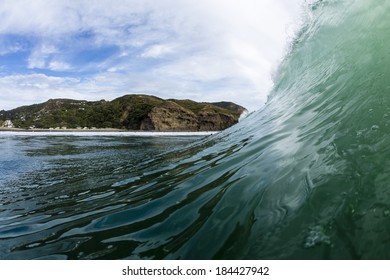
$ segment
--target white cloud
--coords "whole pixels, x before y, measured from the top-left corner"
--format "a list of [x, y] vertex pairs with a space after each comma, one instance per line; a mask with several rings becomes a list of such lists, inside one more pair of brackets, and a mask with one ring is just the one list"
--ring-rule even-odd
[[58, 52], [58, 51], [55, 46], [51, 45], [50, 45], [45, 44], [38, 46], [34, 49], [32, 51], [29, 58], [28, 59], [28, 67], [29, 69], [38, 68], [46, 68], [49, 63], [48, 62], [51, 56], [52, 55]]
[[53, 60], [49, 63], [48, 67], [50, 70], [55, 71], [68, 71], [72, 69], [71, 65], [65, 62]]
[[2, 88], [1, 95], [3, 109], [11, 109], [18, 106], [43, 102], [51, 98], [78, 97], [77, 89], [73, 89], [68, 85], [74, 85], [80, 82], [78, 79], [70, 78], [66, 78], [52, 77], [41, 74], [33, 74], [29, 75], [13, 75], [0, 78], [0, 88]]
[[147, 48], [141, 55], [141, 57], [152, 58], [158, 58], [174, 53], [176, 46], [172, 44], [157, 44]]
[[[258, 108], [265, 102], [267, 93], [272, 85], [271, 74], [286, 50], [286, 40], [295, 28], [302, 0], [185, 0], [125, 0], [113, 2], [112, 0], [33, 0], [2, 0], [0, 7], [0, 34], [17, 34], [36, 38], [25, 67], [38, 72], [42, 69], [57, 71], [76, 71], [82, 77], [84, 71], [88, 71], [88, 77], [77, 80], [61, 78], [56, 83], [47, 76], [41, 78], [47, 85], [44, 91], [36, 92], [39, 88], [31, 84], [30, 88], [17, 84], [15, 75], [0, 77], [0, 85], [3, 89], [0, 96], [11, 91], [16, 94], [20, 104], [28, 104], [29, 99], [44, 101], [54, 97], [81, 97], [93, 100], [134, 92], [149, 93], [165, 97], [193, 98], [199, 100], [230, 100], [243, 105], [252, 110]], [[76, 51], [96, 48], [115, 45], [119, 51], [98, 63], [94, 62], [89, 65], [79, 65]], [[18, 79], [26, 81], [36, 80], [35, 76], [21, 75]], [[1, 106], [11, 107], [4, 102]]]
[[0, 56], [3, 56], [9, 54], [18, 52], [23, 50], [23, 47], [18, 44], [5, 44], [2, 42], [0, 42]]

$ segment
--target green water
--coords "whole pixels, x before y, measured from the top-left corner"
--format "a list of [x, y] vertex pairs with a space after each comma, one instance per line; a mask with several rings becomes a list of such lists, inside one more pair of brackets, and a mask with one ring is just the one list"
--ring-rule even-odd
[[[344, 0], [340, 1], [318, 1], [310, 7], [309, 20], [295, 40], [288, 55], [280, 66], [275, 76], [275, 86], [266, 105], [237, 125], [219, 134], [200, 140], [181, 138], [153, 141], [143, 138], [134, 147], [131, 139], [112, 138], [105, 144], [104, 138], [38, 138], [24, 139], [0, 137], [2, 147], [11, 147], [3, 158], [0, 213], [0, 259], [59, 258], [82, 259], [390, 259], [390, 68], [390, 35], [390, 2], [382, 0]], [[26, 170], [15, 175], [15, 167]]]

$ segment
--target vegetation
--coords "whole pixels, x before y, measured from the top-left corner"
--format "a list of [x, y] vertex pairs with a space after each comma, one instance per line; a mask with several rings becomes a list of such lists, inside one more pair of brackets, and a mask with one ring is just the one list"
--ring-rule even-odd
[[[86, 127], [126, 129], [131, 130], [139, 130], [142, 122], [155, 107], [164, 103], [165, 100], [152, 96], [144, 95], [127, 95], [109, 102], [104, 100], [92, 102], [82, 100], [62, 99], [51, 99], [44, 103], [21, 107], [7, 111], [0, 111], [0, 125], [6, 120], [11, 120], [15, 127], [28, 129], [26, 128], [82, 128]], [[230, 110], [223, 107], [209, 103], [200, 103], [190, 100], [169, 100], [176, 103], [180, 106], [197, 114], [203, 110], [211, 110], [215, 112], [233, 115], [237, 120], [239, 116], [245, 109], [233, 103], [227, 102], [234, 105], [235, 110]]]

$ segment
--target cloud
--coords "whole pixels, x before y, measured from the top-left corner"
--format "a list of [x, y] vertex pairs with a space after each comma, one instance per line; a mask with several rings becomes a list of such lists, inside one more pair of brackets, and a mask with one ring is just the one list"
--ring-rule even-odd
[[17, 44], [2, 44], [0, 41], [0, 56], [2, 56], [10, 54], [19, 52], [23, 50], [23, 47]]
[[[36, 100], [44, 101], [55, 96], [62, 97], [74, 97], [81, 96], [91, 100], [113, 97], [128, 93], [148, 93], [164, 97], [177, 97], [211, 101], [228, 100], [241, 104], [252, 110], [262, 106], [272, 85], [271, 74], [286, 51], [288, 39], [296, 30], [303, 0], [212, 0], [124, 0], [115, 2], [104, 0], [58, 0], [54, 1], [44, 0], [3, 0], [0, 6], [0, 60], [8, 53], [26, 52], [25, 70], [16, 75], [17, 70], [6, 64], [0, 78], [1, 98], [7, 91], [15, 93], [15, 100], [1, 105], [8, 108], [16, 104]], [[33, 85], [38, 78], [48, 86], [43, 89]], [[24, 45], [9, 35], [16, 35], [29, 43]]]
[[26, 66], [30, 69], [37, 68], [47, 68], [48, 62], [48, 61], [53, 54], [58, 53], [58, 51], [55, 46], [51, 45], [44, 44], [32, 50], [30, 57], [28, 59], [28, 66]]
[[68, 85], [74, 85], [80, 82], [78, 79], [70, 78], [66, 78], [52, 77], [41, 74], [32, 74], [30, 75], [11, 75], [0, 78], [0, 82], [2, 105], [3, 105], [1, 109], [11, 109], [24, 104], [33, 104], [45, 101], [51, 98], [58, 98], [70, 96], [76, 97], [78, 93]]
[[54, 60], [53, 60], [48, 64], [48, 68], [53, 71], [68, 71], [72, 69], [72, 66], [69, 64], [65, 62]]
[[158, 44], [154, 45], [145, 49], [145, 50], [141, 55], [141, 57], [152, 58], [158, 58], [166, 56], [175, 52], [175, 45], [173, 44]]

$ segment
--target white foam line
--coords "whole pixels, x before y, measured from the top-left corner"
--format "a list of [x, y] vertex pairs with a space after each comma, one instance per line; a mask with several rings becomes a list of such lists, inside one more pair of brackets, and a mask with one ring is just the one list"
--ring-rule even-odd
[[217, 133], [216, 131], [196, 132], [131, 132], [127, 132], [92, 131], [81, 132], [67, 131], [41, 131], [37, 132], [31, 131], [0, 131], [0, 137], [11, 136], [137, 136], [144, 137], [177, 136], [204, 136], [211, 135]]

